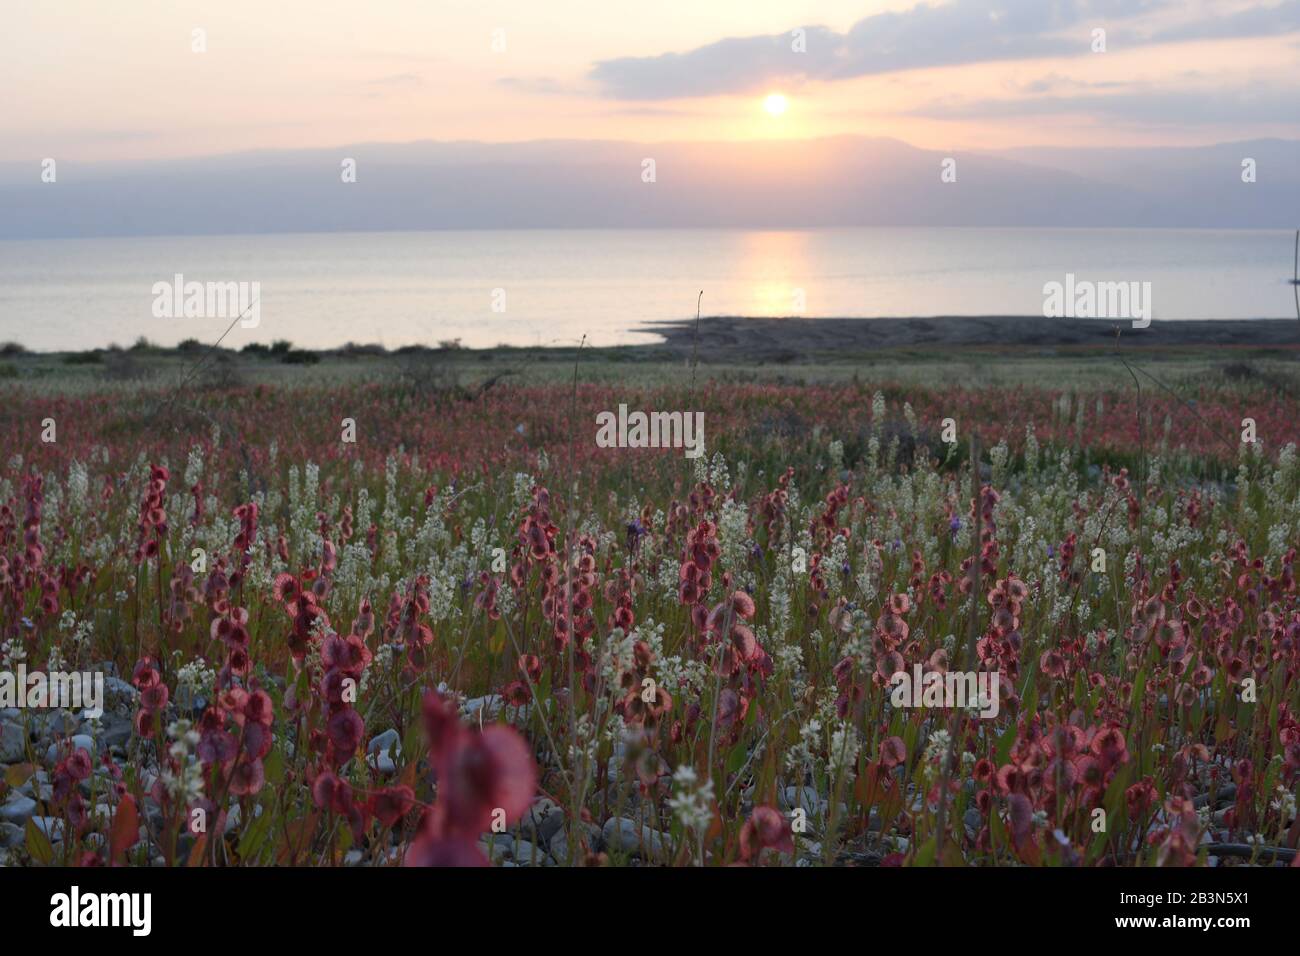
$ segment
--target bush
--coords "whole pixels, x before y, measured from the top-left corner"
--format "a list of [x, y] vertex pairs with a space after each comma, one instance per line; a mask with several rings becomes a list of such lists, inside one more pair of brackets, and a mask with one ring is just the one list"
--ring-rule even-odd
[[136, 381], [148, 377], [148, 370], [132, 356], [140, 349], [133, 348], [127, 352], [119, 349], [111, 349], [105, 353], [103, 375], [108, 381]]
[[375, 343], [362, 345], [352, 342], [348, 342], [336, 351], [338, 354], [346, 357], [383, 355], [387, 354], [387, 350], [383, 345]]
[[286, 364], [315, 364], [320, 361], [320, 357], [317, 353], [303, 350], [293, 350], [281, 354], [280, 361]]
[[103, 359], [102, 354], [99, 350], [86, 351], [66, 354], [63, 358], [63, 363], [69, 365], [98, 364], [102, 364]]

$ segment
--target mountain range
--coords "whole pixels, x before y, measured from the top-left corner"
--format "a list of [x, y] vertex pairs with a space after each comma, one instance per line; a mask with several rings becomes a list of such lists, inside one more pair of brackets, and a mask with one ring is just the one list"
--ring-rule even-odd
[[[56, 160], [54, 183], [41, 182], [41, 161], [0, 163], [0, 239], [32, 238], [453, 229], [699, 227], [981, 226], [1293, 228], [1300, 224], [1300, 140], [1269, 139], [1182, 148], [1097, 148], [1077, 146], [947, 152], [921, 149], [893, 139], [842, 136], [809, 140], [638, 143], [562, 140], [509, 143], [441, 142], [358, 144], [336, 148], [238, 152], [214, 157], [147, 162], [82, 163]], [[945, 159], [955, 159], [955, 182], [940, 181]], [[344, 162], [355, 160], [356, 182], [343, 182]], [[1255, 182], [1243, 182], [1243, 161], [1254, 160]], [[645, 181], [646, 159], [653, 160], [654, 182]]]

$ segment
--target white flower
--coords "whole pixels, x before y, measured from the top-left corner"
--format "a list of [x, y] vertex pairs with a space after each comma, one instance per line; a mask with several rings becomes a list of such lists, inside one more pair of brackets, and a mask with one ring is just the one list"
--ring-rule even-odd
[[832, 775], [843, 777], [846, 784], [855, 777], [859, 746], [857, 731], [846, 724], [843, 724], [833, 732], [827, 763], [828, 769]]
[[946, 757], [951, 740], [949, 733], [942, 729], [936, 729], [930, 735], [923, 756], [924, 763], [937, 763]]
[[701, 784], [695, 770], [691, 766], [681, 765], [673, 776], [673, 794], [668, 803], [675, 816], [685, 829], [698, 833], [705, 832], [711, 823], [713, 815], [712, 807], [714, 798], [712, 778], [707, 779]]
[[1297, 803], [1295, 794], [1280, 783], [1276, 789], [1278, 795], [1270, 804], [1271, 808], [1280, 812], [1281, 819], [1284, 823], [1295, 818]]

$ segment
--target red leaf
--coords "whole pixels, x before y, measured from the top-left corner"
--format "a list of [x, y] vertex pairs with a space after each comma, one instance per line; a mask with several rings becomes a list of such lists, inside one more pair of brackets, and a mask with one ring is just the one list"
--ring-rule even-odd
[[132, 795], [124, 795], [121, 799], [111, 827], [110, 842], [110, 862], [117, 863], [127, 850], [138, 842], [139, 821], [137, 807]]

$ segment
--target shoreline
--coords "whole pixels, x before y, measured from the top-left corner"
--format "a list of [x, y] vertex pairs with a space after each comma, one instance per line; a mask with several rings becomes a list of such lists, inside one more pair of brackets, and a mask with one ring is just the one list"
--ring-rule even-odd
[[[784, 353], [843, 352], [932, 349], [991, 350], [1001, 353], [1050, 349], [1085, 351], [1117, 348], [1168, 349], [1203, 348], [1300, 348], [1300, 321], [1287, 319], [1223, 320], [1154, 320], [1146, 329], [1135, 329], [1129, 320], [1051, 319], [1035, 316], [942, 316], [926, 318], [847, 319], [843, 318], [754, 318], [723, 316], [699, 319], [698, 347], [702, 363], [719, 351], [732, 357], [774, 358]], [[696, 348], [695, 319], [666, 321], [632, 329], [662, 335], [665, 349], [690, 352]]]
[[[954, 349], [1012, 354], [1022, 349], [1040, 354], [1044, 348], [1083, 352], [1121, 347], [1146, 349], [1227, 348], [1300, 348], [1300, 319], [1153, 320], [1147, 328], [1134, 328], [1130, 320], [1047, 318], [1037, 316], [987, 315], [883, 318], [705, 316], [697, 319], [658, 320], [627, 328], [628, 332], [659, 336], [663, 341], [607, 346], [585, 346], [583, 352], [661, 359], [699, 350], [699, 362], [752, 358], [769, 360], [814, 353], [862, 353], [883, 350]], [[215, 351], [228, 355], [281, 357], [285, 354], [342, 357], [384, 357], [434, 353], [449, 355], [524, 354], [563, 355], [577, 350], [573, 345], [499, 345], [477, 348], [454, 341], [393, 347], [353, 342], [326, 348], [310, 348], [293, 343], [276, 348], [259, 343], [236, 350], [218, 346]], [[125, 347], [117, 345], [75, 350], [36, 351], [14, 342], [0, 342], [0, 359], [83, 357], [108, 354], [185, 355], [213, 351], [213, 345], [195, 340], [164, 347], [144, 340]]]

